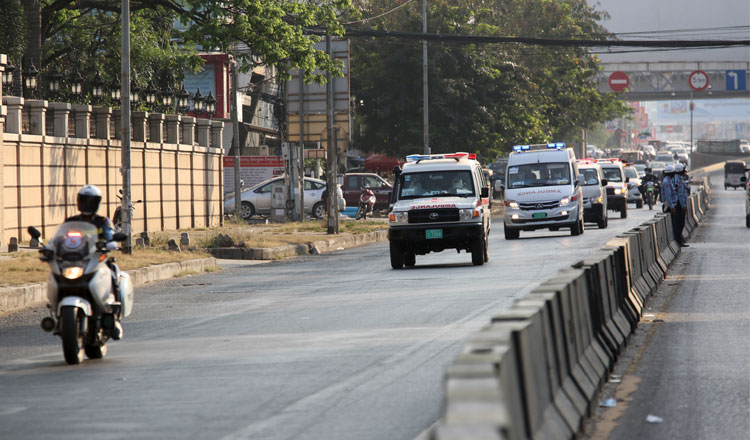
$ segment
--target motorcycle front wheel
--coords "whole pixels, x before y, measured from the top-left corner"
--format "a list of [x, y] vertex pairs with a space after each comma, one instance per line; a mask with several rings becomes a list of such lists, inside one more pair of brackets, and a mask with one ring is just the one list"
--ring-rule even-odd
[[64, 357], [66, 362], [71, 365], [80, 364], [83, 360], [84, 353], [82, 349], [83, 343], [82, 326], [83, 314], [78, 307], [72, 307], [63, 307], [60, 316], [60, 326], [63, 350]]
[[363, 216], [365, 211], [363, 207], [360, 205], [357, 211], [356, 210], [355, 219], [357, 220], [361, 219]]

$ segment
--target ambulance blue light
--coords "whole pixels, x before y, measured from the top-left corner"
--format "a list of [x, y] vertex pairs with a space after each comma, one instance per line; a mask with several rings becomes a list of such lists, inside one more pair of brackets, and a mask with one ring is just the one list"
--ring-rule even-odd
[[565, 146], [565, 144], [560, 142], [556, 143], [548, 143], [547, 146], [548, 149], [555, 149], [559, 150], [564, 148]]
[[519, 152], [523, 151], [530, 150], [530, 145], [517, 145], [513, 147], [513, 151]]

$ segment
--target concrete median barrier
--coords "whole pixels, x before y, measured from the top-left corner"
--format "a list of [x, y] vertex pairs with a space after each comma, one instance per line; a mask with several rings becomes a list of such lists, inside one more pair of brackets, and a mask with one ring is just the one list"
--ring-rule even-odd
[[[659, 213], [650, 220], [608, 241], [606, 245], [586, 258], [546, 280], [504, 312], [494, 315], [489, 325], [468, 337], [456, 361], [447, 369], [444, 414], [428, 438], [446, 440], [469, 439], [569, 439], [579, 436], [583, 422], [595, 404], [594, 399], [604, 383], [619, 354], [638, 324], [646, 301], [663, 280], [670, 265], [681, 252], [673, 237], [670, 214]], [[689, 234], [695, 231], [709, 208], [707, 187], [701, 187], [689, 199]]]

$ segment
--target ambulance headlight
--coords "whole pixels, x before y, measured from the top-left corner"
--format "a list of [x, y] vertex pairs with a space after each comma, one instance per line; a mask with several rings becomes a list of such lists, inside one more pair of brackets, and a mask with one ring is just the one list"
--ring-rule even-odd
[[472, 208], [468, 209], [460, 209], [459, 212], [460, 217], [460, 221], [467, 221], [480, 217], [480, 213], [479, 210]]
[[408, 212], [391, 212], [389, 215], [389, 219], [390, 223], [399, 224], [409, 223], [408, 222]]
[[618, 195], [622, 194], [622, 189], [618, 188], [615, 188], [614, 190], [614, 194], [617, 195]]
[[570, 199], [569, 197], [565, 197], [560, 200], [560, 206], [566, 206], [570, 203]]
[[506, 206], [507, 206], [512, 209], [519, 209], [519, 206], [517, 202], [515, 201], [506, 201]]

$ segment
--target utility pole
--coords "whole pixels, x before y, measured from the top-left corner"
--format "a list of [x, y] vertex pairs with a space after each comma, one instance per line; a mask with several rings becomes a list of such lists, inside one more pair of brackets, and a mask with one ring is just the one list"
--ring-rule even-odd
[[122, 251], [126, 254], [132, 254], [131, 221], [131, 172], [130, 149], [131, 132], [130, 119], [130, 46], [130, 9], [129, 0], [123, 0], [121, 7], [121, 103], [121, 125], [122, 129], [121, 144], [121, 160], [122, 166], [121, 171], [123, 183], [123, 196], [121, 202], [122, 230], [126, 235]]
[[300, 160], [299, 177], [299, 201], [301, 221], [305, 222], [304, 205], [304, 71], [300, 68], [299, 75], [299, 81], [300, 91], [299, 98], [300, 138], [299, 156]]
[[241, 218], [241, 198], [242, 190], [241, 186], [240, 163], [241, 158], [240, 154], [239, 137], [238, 104], [238, 99], [237, 95], [238, 89], [238, 66], [237, 61], [233, 59], [231, 65], [231, 102], [230, 114], [233, 132], [232, 143], [232, 147], [234, 151], [234, 175], [235, 201], [234, 212], [237, 219]]
[[[334, 130], [334, 102], [333, 81], [332, 76], [329, 70], [326, 75], [327, 80], [326, 87], [327, 100], [326, 98], [328, 155], [328, 168], [327, 191], [328, 196], [327, 205], [328, 220], [327, 225], [327, 234], [338, 234], [338, 218], [336, 173], [337, 163], [336, 153], [337, 145], [336, 134]], [[330, 34], [326, 33], [326, 53], [333, 59], [331, 40]]]
[[[424, 145], [423, 154], [431, 154], [431, 149], [429, 145], [429, 111], [428, 88], [428, 72], [427, 49], [427, 41], [425, 38], [423, 41], [423, 139]], [[427, 0], [422, 0], [423, 12], [423, 33], [427, 34], [427, 11], [426, 4]]]

